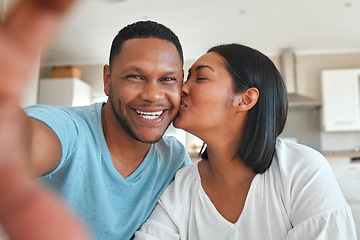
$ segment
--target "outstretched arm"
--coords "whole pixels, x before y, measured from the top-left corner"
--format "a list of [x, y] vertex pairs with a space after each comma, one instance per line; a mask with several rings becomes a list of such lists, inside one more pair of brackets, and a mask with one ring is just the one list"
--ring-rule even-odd
[[41, 240], [50, 239], [91, 239], [85, 228], [57, 196], [34, 181], [29, 170], [31, 164], [30, 159], [32, 136], [32, 129], [30, 120], [18, 105], [25, 83], [36, 59], [40, 49], [46, 49], [60, 20], [70, 5], [76, 0], [22, 0], [0, 27], [0, 174], [1, 178], [0, 185], [0, 222], [9, 237], [14, 240], [27, 239]]

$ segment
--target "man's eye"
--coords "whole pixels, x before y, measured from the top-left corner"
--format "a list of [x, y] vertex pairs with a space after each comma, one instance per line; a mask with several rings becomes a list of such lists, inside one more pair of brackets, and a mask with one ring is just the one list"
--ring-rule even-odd
[[168, 78], [163, 78], [163, 81], [176, 81], [176, 79], [175, 78], [167, 77]]
[[136, 79], [141, 79], [141, 77], [137, 75], [128, 75], [127, 78]]
[[207, 79], [203, 77], [202, 77], [198, 77], [196, 78], [198, 81], [205, 80]]

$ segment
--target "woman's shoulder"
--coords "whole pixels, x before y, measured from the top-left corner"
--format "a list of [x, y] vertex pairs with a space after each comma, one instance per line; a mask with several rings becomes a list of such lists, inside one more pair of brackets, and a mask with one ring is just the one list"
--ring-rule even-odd
[[198, 171], [198, 167], [197, 163], [183, 167], [182, 169], [178, 170], [175, 176], [174, 182], [177, 183], [189, 183], [193, 182], [197, 180], [199, 176]]
[[273, 161], [274, 161], [274, 165], [278, 167], [280, 171], [285, 172], [291, 173], [307, 171], [314, 172], [312, 171], [320, 169], [324, 167], [330, 170], [330, 166], [325, 158], [321, 153], [316, 150], [304, 145], [297, 143], [295, 143], [278, 139], [276, 144], [275, 153]]
[[[278, 140], [276, 146], [276, 150], [274, 158], [268, 174], [275, 180], [274, 182], [279, 186], [283, 186], [284, 195], [291, 196], [293, 199], [305, 195], [306, 191], [309, 195], [313, 195], [320, 196], [322, 194], [334, 203], [339, 202], [343, 203], [342, 195], [330, 165], [324, 156], [319, 152], [309, 147], [296, 143], [289, 142], [281, 140]], [[321, 189], [321, 194], [320, 193], [319, 189]]]
[[319, 152], [309, 147], [300, 144], [278, 140], [276, 147], [276, 152], [269, 173], [275, 181], [274, 182], [281, 192], [282, 201], [291, 217], [291, 223], [297, 224], [304, 220], [312, 217], [319, 213], [323, 213], [340, 206], [347, 206], [347, 205], [332, 170], [330, 165], [324, 156]]
[[178, 170], [173, 181], [171, 182], [164, 192], [162, 198], [165, 194], [165, 196], [172, 194], [184, 194], [185, 192], [190, 190], [199, 179], [198, 169], [197, 168], [197, 164], [192, 164], [187, 166], [186, 166], [181, 169]]
[[282, 195], [286, 198], [295, 198], [305, 189], [316, 189], [322, 185], [328, 184], [329, 182], [337, 184], [330, 165], [322, 154], [311, 148], [301, 144], [289, 142], [278, 139], [276, 144], [276, 148], [272, 164], [269, 169], [265, 172], [265, 176], [270, 179], [276, 185], [278, 190], [282, 192]]
[[171, 182], [160, 197], [159, 202], [165, 207], [169, 207], [175, 210], [174, 206], [183, 204], [183, 202], [189, 200], [192, 196], [192, 192], [197, 188], [200, 183], [200, 178], [198, 173], [197, 164], [193, 164], [183, 167], [182, 169], [178, 170], [173, 181]]

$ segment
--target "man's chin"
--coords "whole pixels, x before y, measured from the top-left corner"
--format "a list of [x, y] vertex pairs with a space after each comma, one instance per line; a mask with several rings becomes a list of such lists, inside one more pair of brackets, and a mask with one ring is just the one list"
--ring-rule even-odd
[[152, 133], [148, 133], [147, 136], [143, 136], [137, 135], [137, 140], [143, 143], [155, 143], [159, 141], [165, 133], [168, 128], [169, 127], [171, 123], [169, 123], [166, 128], [162, 131], [156, 131]]
[[148, 133], [147, 135], [141, 134], [134, 134], [133, 138], [134, 138], [138, 141], [142, 142], [143, 143], [151, 143], [149, 144], [155, 143], [159, 141], [161, 141], [160, 140], [164, 134], [166, 130], [160, 133]]
[[160, 138], [152, 140], [150, 139], [139, 139], [137, 140], [143, 143], [146, 143], [151, 144], [156, 143], [163, 137], [161, 136]]

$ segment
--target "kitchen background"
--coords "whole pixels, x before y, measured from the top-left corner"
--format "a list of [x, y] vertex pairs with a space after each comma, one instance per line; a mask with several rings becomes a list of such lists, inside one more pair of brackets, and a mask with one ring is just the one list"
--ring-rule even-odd
[[[80, 69], [80, 81], [68, 79], [68, 85], [73, 85], [73, 89], [82, 89], [79, 85], [88, 85], [87, 89], [78, 92], [87, 91], [86, 100], [80, 100], [79, 96], [75, 95], [77, 101], [85, 101], [90, 103], [104, 99], [102, 76], [103, 65], [107, 63], [111, 41], [120, 28], [134, 21], [151, 19], [165, 24], [176, 32], [183, 45], [185, 60], [185, 72], [197, 58], [210, 47], [216, 44], [235, 42], [251, 46], [263, 52], [271, 58], [282, 73], [291, 97], [289, 116], [286, 127], [281, 137], [308, 145], [324, 153], [335, 152], [354, 152], [360, 148], [360, 125], [359, 74], [351, 78], [348, 73], [340, 74], [336, 79], [324, 81], [331, 87], [322, 87], [322, 71], [329, 69], [360, 69], [360, 33], [356, 24], [360, 21], [360, 2], [352, 0], [334, 1], [330, 3], [326, 0], [293, 2], [282, 0], [269, 1], [259, 0], [248, 2], [236, 0], [217, 1], [213, 0], [170, 0], [80, 0], [70, 12], [51, 48], [34, 67], [34, 74], [29, 85], [28, 92], [23, 102], [23, 106], [39, 103], [48, 103], [44, 95], [57, 96], [48, 92], [45, 86], [56, 85], [51, 71], [53, 67], [73, 65]], [[177, 135], [190, 151], [192, 146], [200, 144], [193, 137], [174, 129], [169, 129], [168, 133]], [[0, 12], [3, 18], [17, 0], [0, 0]], [[299, 96], [310, 98], [299, 101]], [[68, 86], [57, 79], [58, 84]], [[57, 103], [64, 105], [69, 103]]]
[[[332, 165], [335, 174], [352, 209], [359, 234], [360, 232], [360, 194], [358, 189], [360, 182], [360, 168], [359, 161], [351, 161], [351, 157], [360, 157], [360, 86], [360, 33], [358, 26], [360, 19], [360, 2], [353, 0], [318, 1], [308, 0], [299, 1], [277, 0], [270, 1], [260, 0], [249, 1], [233, 0], [220, 1], [210, 0], [81, 0], [69, 14], [47, 55], [40, 57], [34, 68], [34, 73], [30, 80], [28, 90], [23, 100], [23, 106], [41, 103], [57, 105], [78, 105], [107, 100], [103, 92], [102, 73], [103, 65], [106, 64], [112, 39], [122, 27], [134, 21], [151, 19], [163, 23], [172, 29], [179, 37], [184, 49], [185, 65], [185, 73], [193, 62], [210, 47], [216, 44], [235, 42], [248, 45], [261, 51], [271, 58], [282, 73], [288, 89], [291, 101], [287, 123], [281, 137], [307, 145], [323, 153]], [[190, 154], [194, 157], [202, 142], [195, 137], [180, 130], [170, 127], [167, 134], [176, 136], [186, 147]], [[53, 67], [72, 65], [71, 74], [66, 78], [56, 78]], [[17, 0], [0, 0], [0, 12], [2, 19]]]
[[[284, 131], [281, 137], [310, 146], [319, 151], [326, 152], [355, 152], [360, 146], [360, 138], [359, 125], [351, 129], [341, 130], [341, 128], [329, 131], [324, 130], [322, 115], [323, 108], [322, 93], [322, 71], [328, 69], [347, 69], [345, 70], [360, 68], [360, 53], [299, 53], [292, 52], [293, 56], [289, 59], [281, 55], [268, 55], [281, 71], [286, 68], [294, 67], [292, 83], [295, 87], [290, 94], [290, 104], [288, 118]], [[103, 92], [102, 71], [104, 63], [100, 64], [76, 65], [82, 71], [82, 80], [91, 86], [91, 93], [90, 102], [106, 99]], [[340, 77], [337, 84], [332, 86], [335, 91], [334, 98], [341, 104], [340, 109], [351, 109], [349, 105], [354, 105], [356, 103], [358, 113], [360, 111], [359, 102], [359, 87], [357, 87], [357, 95], [349, 103], [342, 100], [351, 93], [354, 89], [350, 88], [345, 91], [340, 91], [340, 87], [345, 84], [345, 79]], [[170, 128], [169, 134], [176, 135], [187, 147], [190, 152], [194, 145], [200, 144], [197, 139], [182, 131]], [[40, 83], [45, 80], [51, 81], [52, 66], [42, 66], [40, 73]], [[186, 73], [187, 70], [196, 59], [186, 59], [184, 68]], [[64, 94], [58, 87], [56, 90], [61, 97]], [[353, 81], [359, 82], [360, 73], [357, 78]], [[299, 96], [307, 99], [303, 99], [297, 100]], [[53, 98], [55, 93], [49, 94]]]

